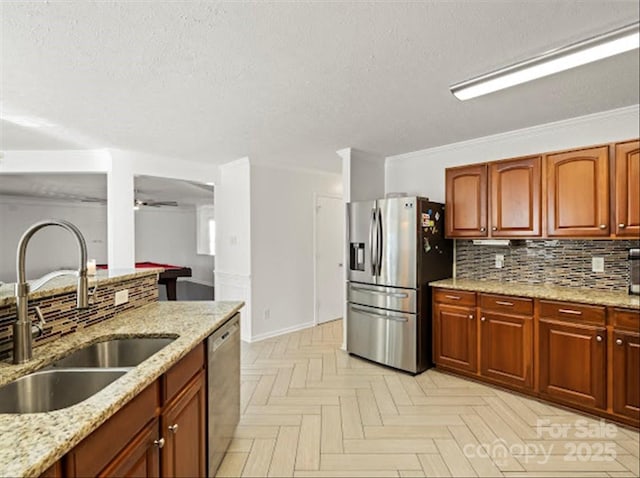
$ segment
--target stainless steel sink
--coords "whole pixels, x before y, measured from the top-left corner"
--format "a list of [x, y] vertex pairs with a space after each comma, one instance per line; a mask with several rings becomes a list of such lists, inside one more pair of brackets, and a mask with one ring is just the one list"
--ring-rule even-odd
[[136, 337], [110, 340], [93, 344], [80, 349], [65, 357], [51, 364], [47, 369], [91, 367], [98, 368], [131, 367], [136, 366], [175, 340], [174, 338]]
[[126, 373], [128, 370], [116, 370], [104, 369], [81, 369], [45, 370], [32, 373], [0, 387], [0, 413], [32, 413], [47, 412], [64, 408], [74, 405], [90, 397]]

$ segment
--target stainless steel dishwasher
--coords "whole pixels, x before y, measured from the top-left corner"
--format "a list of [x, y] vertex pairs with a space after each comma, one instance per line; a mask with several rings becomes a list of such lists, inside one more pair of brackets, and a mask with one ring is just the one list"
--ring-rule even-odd
[[232, 438], [239, 420], [240, 410], [240, 334], [239, 321], [240, 315], [236, 314], [223, 325], [207, 339], [207, 348], [208, 366], [207, 381], [208, 397], [207, 401], [208, 429], [208, 476], [214, 477]]

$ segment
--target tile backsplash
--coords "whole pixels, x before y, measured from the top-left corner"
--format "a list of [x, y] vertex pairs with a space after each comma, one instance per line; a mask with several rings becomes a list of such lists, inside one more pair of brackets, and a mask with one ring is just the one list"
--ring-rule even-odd
[[[34, 306], [40, 306], [46, 321], [43, 335], [34, 339], [34, 347], [57, 339], [62, 336], [82, 330], [98, 323], [109, 319], [122, 312], [134, 309], [158, 300], [157, 280], [155, 274], [146, 276], [137, 277], [98, 287], [92, 305], [89, 309], [81, 311], [76, 310], [76, 290], [73, 291], [35, 299], [29, 300], [29, 317], [35, 317]], [[11, 354], [12, 336], [12, 325], [15, 320], [15, 304], [0, 307], [0, 359], [5, 359]], [[129, 289], [129, 300], [125, 304], [114, 306], [114, 294], [116, 290]]]
[[[640, 246], [638, 240], [530, 240], [520, 241], [520, 245], [505, 247], [474, 245], [471, 240], [456, 240], [456, 277], [479, 280], [497, 280], [507, 282], [556, 285], [574, 287], [586, 287], [594, 289], [626, 291], [629, 283], [630, 268], [628, 258], [628, 249]], [[604, 272], [592, 272], [592, 257], [604, 257]], [[504, 255], [504, 267], [500, 269], [495, 267], [497, 253]]]

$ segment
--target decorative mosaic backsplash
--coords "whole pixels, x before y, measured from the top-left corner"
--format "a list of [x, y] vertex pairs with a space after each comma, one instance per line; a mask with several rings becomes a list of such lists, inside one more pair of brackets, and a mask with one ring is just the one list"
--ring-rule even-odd
[[[639, 241], [629, 240], [534, 240], [520, 241], [521, 245], [502, 247], [475, 245], [469, 240], [456, 240], [456, 277], [461, 278], [535, 284], [546, 284], [573, 287], [586, 287], [601, 290], [614, 291], [626, 291], [629, 283], [630, 268], [628, 258], [628, 249], [640, 246]], [[604, 272], [592, 272], [592, 257], [604, 257]], [[504, 268], [495, 268], [496, 254], [504, 254]]]
[[[35, 306], [40, 306], [46, 322], [43, 335], [34, 339], [34, 347], [55, 340], [60, 337], [78, 331], [114, 317], [118, 313], [134, 309], [158, 300], [157, 280], [155, 274], [131, 279], [98, 287], [90, 309], [80, 311], [76, 310], [76, 292], [74, 291], [29, 301], [29, 317], [35, 317]], [[11, 355], [12, 345], [12, 325], [15, 320], [16, 313], [15, 304], [0, 307], [0, 359], [4, 359]], [[129, 302], [118, 306], [114, 306], [114, 295], [116, 290], [129, 289]]]

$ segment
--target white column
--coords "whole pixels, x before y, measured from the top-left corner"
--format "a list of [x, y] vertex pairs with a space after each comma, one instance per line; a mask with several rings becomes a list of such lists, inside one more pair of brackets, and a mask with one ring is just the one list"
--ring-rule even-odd
[[110, 269], [135, 268], [135, 220], [133, 207], [134, 199], [134, 180], [131, 163], [125, 158], [114, 155], [110, 170], [107, 176], [107, 195], [108, 201], [107, 205], [108, 239], [108, 263]]

